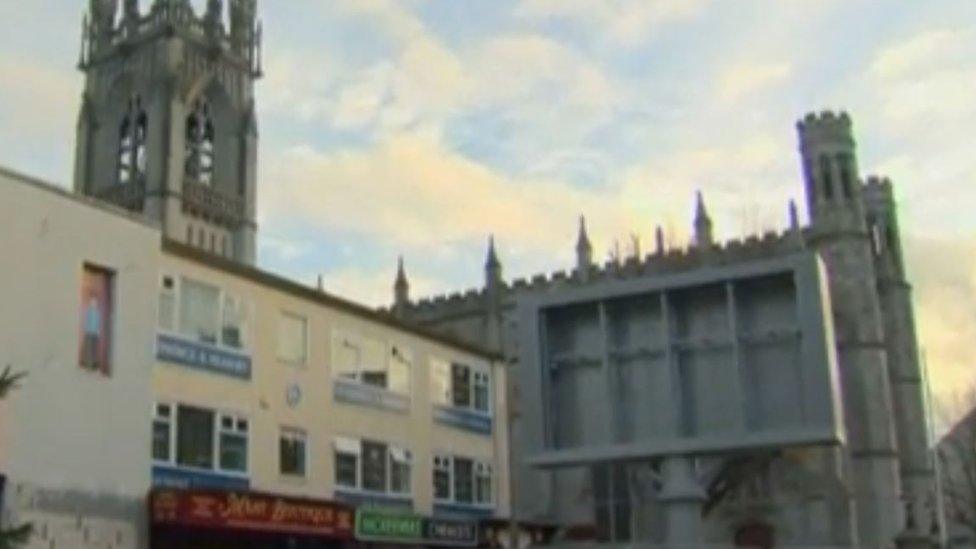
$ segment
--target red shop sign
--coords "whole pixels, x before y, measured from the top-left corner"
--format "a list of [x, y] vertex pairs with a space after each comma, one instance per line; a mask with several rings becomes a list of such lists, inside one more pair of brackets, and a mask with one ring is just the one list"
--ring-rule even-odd
[[156, 490], [151, 497], [152, 523], [158, 525], [182, 526], [269, 532], [277, 532], [348, 539], [353, 538], [354, 522], [354, 511], [350, 508], [340, 504], [276, 496], [250, 492], [235, 492], [187, 490]]

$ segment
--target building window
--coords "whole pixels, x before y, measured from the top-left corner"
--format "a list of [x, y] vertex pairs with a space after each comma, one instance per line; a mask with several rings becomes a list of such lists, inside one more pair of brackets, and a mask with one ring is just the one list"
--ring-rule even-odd
[[452, 460], [450, 456], [434, 456], [434, 463], [433, 479], [434, 489], [434, 500], [449, 501], [451, 498]]
[[474, 475], [474, 464], [471, 459], [454, 457], [453, 461], [454, 465], [454, 500], [458, 503], [474, 503], [474, 491], [473, 487]]
[[172, 462], [172, 434], [173, 414], [172, 405], [160, 403], [154, 406], [153, 422], [152, 427], [152, 460], [162, 462]]
[[358, 486], [358, 467], [361, 451], [361, 447], [358, 440], [342, 438], [337, 438], [335, 444], [335, 461], [336, 485], [347, 488], [356, 489]]
[[433, 462], [433, 477], [434, 499], [440, 502], [455, 503], [471, 505], [490, 506], [493, 502], [493, 470], [491, 464], [464, 457], [445, 455], [435, 455]]
[[412, 457], [410, 452], [404, 449], [395, 447], [390, 447], [389, 451], [390, 461], [390, 492], [398, 494], [409, 494], [411, 491], [411, 469]]
[[392, 445], [380, 442], [345, 438], [337, 438], [335, 444], [335, 457], [336, 485], [343, 488], [379, 493], [387, 493], [399, 495], [408, 495], [411, 491], [411, 472], [412, 456], [408, 450]]
[[173, 276], [164, 275], [161, 280], [158, 315], [159, 329], [171, 332], [176, 332], [197, 342], [240, 350], [245, 347], [245, 329], [247, 321], [247, 307], [243, 300], [223, 291], [215, 286], [183, 277], [179, 282], [179, 288]]
[[232, 472], [243, 472], [247, 471], [248, 455], [248, 440], [249, 424], [246, 418], [233, 415], [221, 414], [220, 418], [219, 435], [220, 460], [219, 466], [221, 470]]
[[215, 133], [209, 104], [203, 100], [197, 100], [186, 120], [186, 151], [185, 170], [186, 176], [198, 183], [209, 186], [213, 184], [214, 152]]
[[492, 469], [491, 465], [484, 463], [477, 463], [475, 467], [475, 503], [483, 505], [487, 505], [492, 503]]
[[431, 387], [432, 399], [439, 404], [472, 410], [486, 414], [490, 413], [492, 396], [491, 385], [491, 376], [489, 372], [458, 363], [448, 364], [435, 359], [431, 364]]
[[305, 431], [294, 429], [283, 429], [280, 436], [279, 447], [279, 453], [280, 473], [283, 475], [302, 477], [306, 476], [307, 446], [307, 437]]
[[385, 444], [367, 441], [362, 441], [362, 489], [377, 492], [385, 492], [387, 484], [387, 447]]
[[142, 105], [140, 96], [136, 95], [130, 101], [119, 127], [119, 146], [117, 158], [118, 176], [118, 183], [123, 184], [140, 181], [144, 178], [147, 164], [146, 147], [148, 128], [148, 118]]
[[334, 372], [342, 379], [384, 389], [393, 392], [404, 394], [410, 394], [410, 380], [413, 360], [411, 351], [396, 345], [388, 346], [381, 341], [361, 336], [336, 331], [333, 336]]
[[834, 195], [832, 176], [832, 164], [829, 157], [824, 154], [819, 157], [821, 179], [823, 184], [824, 199], [828, 200], [832, 200]]
[[304, 365], [307, 360], [307, 321], [304, 317], [284, 312], [279, 316], [278, 333], [278, 357], [281, 361], [297, 365]]
[[203, 343], [214, 345], [218, 342], [219, 324], [220, 290], [215, 286], [183, 278], [182, 284], [180, 310], [180, 330], [183, 334]]
[[846, 154], [841, 154], [837, 156], [837, 161], [840, 173], [840, 179], [844, 196], [845, 199], [853, 199], [853, 179], [851, 169], [850, 155]]
[[109, 270], [85, 264], [83, 271], [81, 289], [79, 363], [82, 368], [100, 372], [106, 375], [110, 373], [110, 360], [112, 349], [112, 329], [114, 309], [113, 302], [114, 274]]
[[204, 469], [214, 469], [214, 411], [188, 406], [179, 406], [177, 413], [177, 464], [183, 466]]
[[473, 397], [474, 408], [479, 411], [488, 412], [490, 408], [490, 382], [488, 374], [484, 372], [479, 372], [475, 371], [473, 375], [474, 378]]

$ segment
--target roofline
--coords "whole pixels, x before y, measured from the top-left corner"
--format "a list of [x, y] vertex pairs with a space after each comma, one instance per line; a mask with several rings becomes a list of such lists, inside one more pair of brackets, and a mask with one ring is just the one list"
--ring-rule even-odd
[[16, 171], [10, 168], [0, 165], [0, 176], [4, 176], [14, 181], [77, 203], [82, 205], [101, 210], [150, 229], [160, 230], [160, 226], [148, 218], [142, 215], [87, 196], [81, 195], [54, 183]]
[[326, 306], [332, 307], [354, 316], [413, 334], [481, 357], [493, 361], [502, 362], [504, 359], [502, 355], [472, 344], [439, 334], [414, 325], [405, 323], [390, 315], [378, 312], [365, 306], [301, 284], [294, 281], [249, 265], [218, 256], [165, 237], [162, 242], [163, 252], [185, 259], [274, 288], [290, 295]]

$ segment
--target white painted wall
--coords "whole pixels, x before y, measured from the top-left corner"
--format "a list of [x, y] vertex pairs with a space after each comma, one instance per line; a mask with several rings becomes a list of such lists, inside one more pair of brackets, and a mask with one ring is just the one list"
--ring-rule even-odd
[[[22, 386], [0, 405], [0, 468], [8, 477], [7, 497], [8, 515], [15, 520], [33, 522], [37, 532], [30, 547], [137, 547], [143, 544], [144, 503], [150, 480], [149, 452], [150, 436], [149, 409], [160, 250], [159, 231], [132, 218], [0, 169], [0, 257], [5, 259], [0, 275], [0, 364], [29, 373]], [[111, 376], [104, 376], [78, 367], [80, 282], [85, 262], [115, 270], [116, 301]]]

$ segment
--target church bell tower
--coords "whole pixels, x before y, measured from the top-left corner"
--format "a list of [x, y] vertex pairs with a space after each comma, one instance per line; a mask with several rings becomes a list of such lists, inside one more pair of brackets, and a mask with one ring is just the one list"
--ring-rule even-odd
[[256, 0], [227, 0], [207, 0], [205, 13], [198, 15], [187, 0], [154, 0], [146, 13], [135, 0], [94, 0], [90, 0], [84, 21], [79, 66], [86, 78], [78, 123], [74, 185], [76, 192], [143, 215], [159, 223], [166, 238], [251, 265], [255, 260], [257, 130], [253, 85], [261, 75], [261, 28], [256, 19]]

